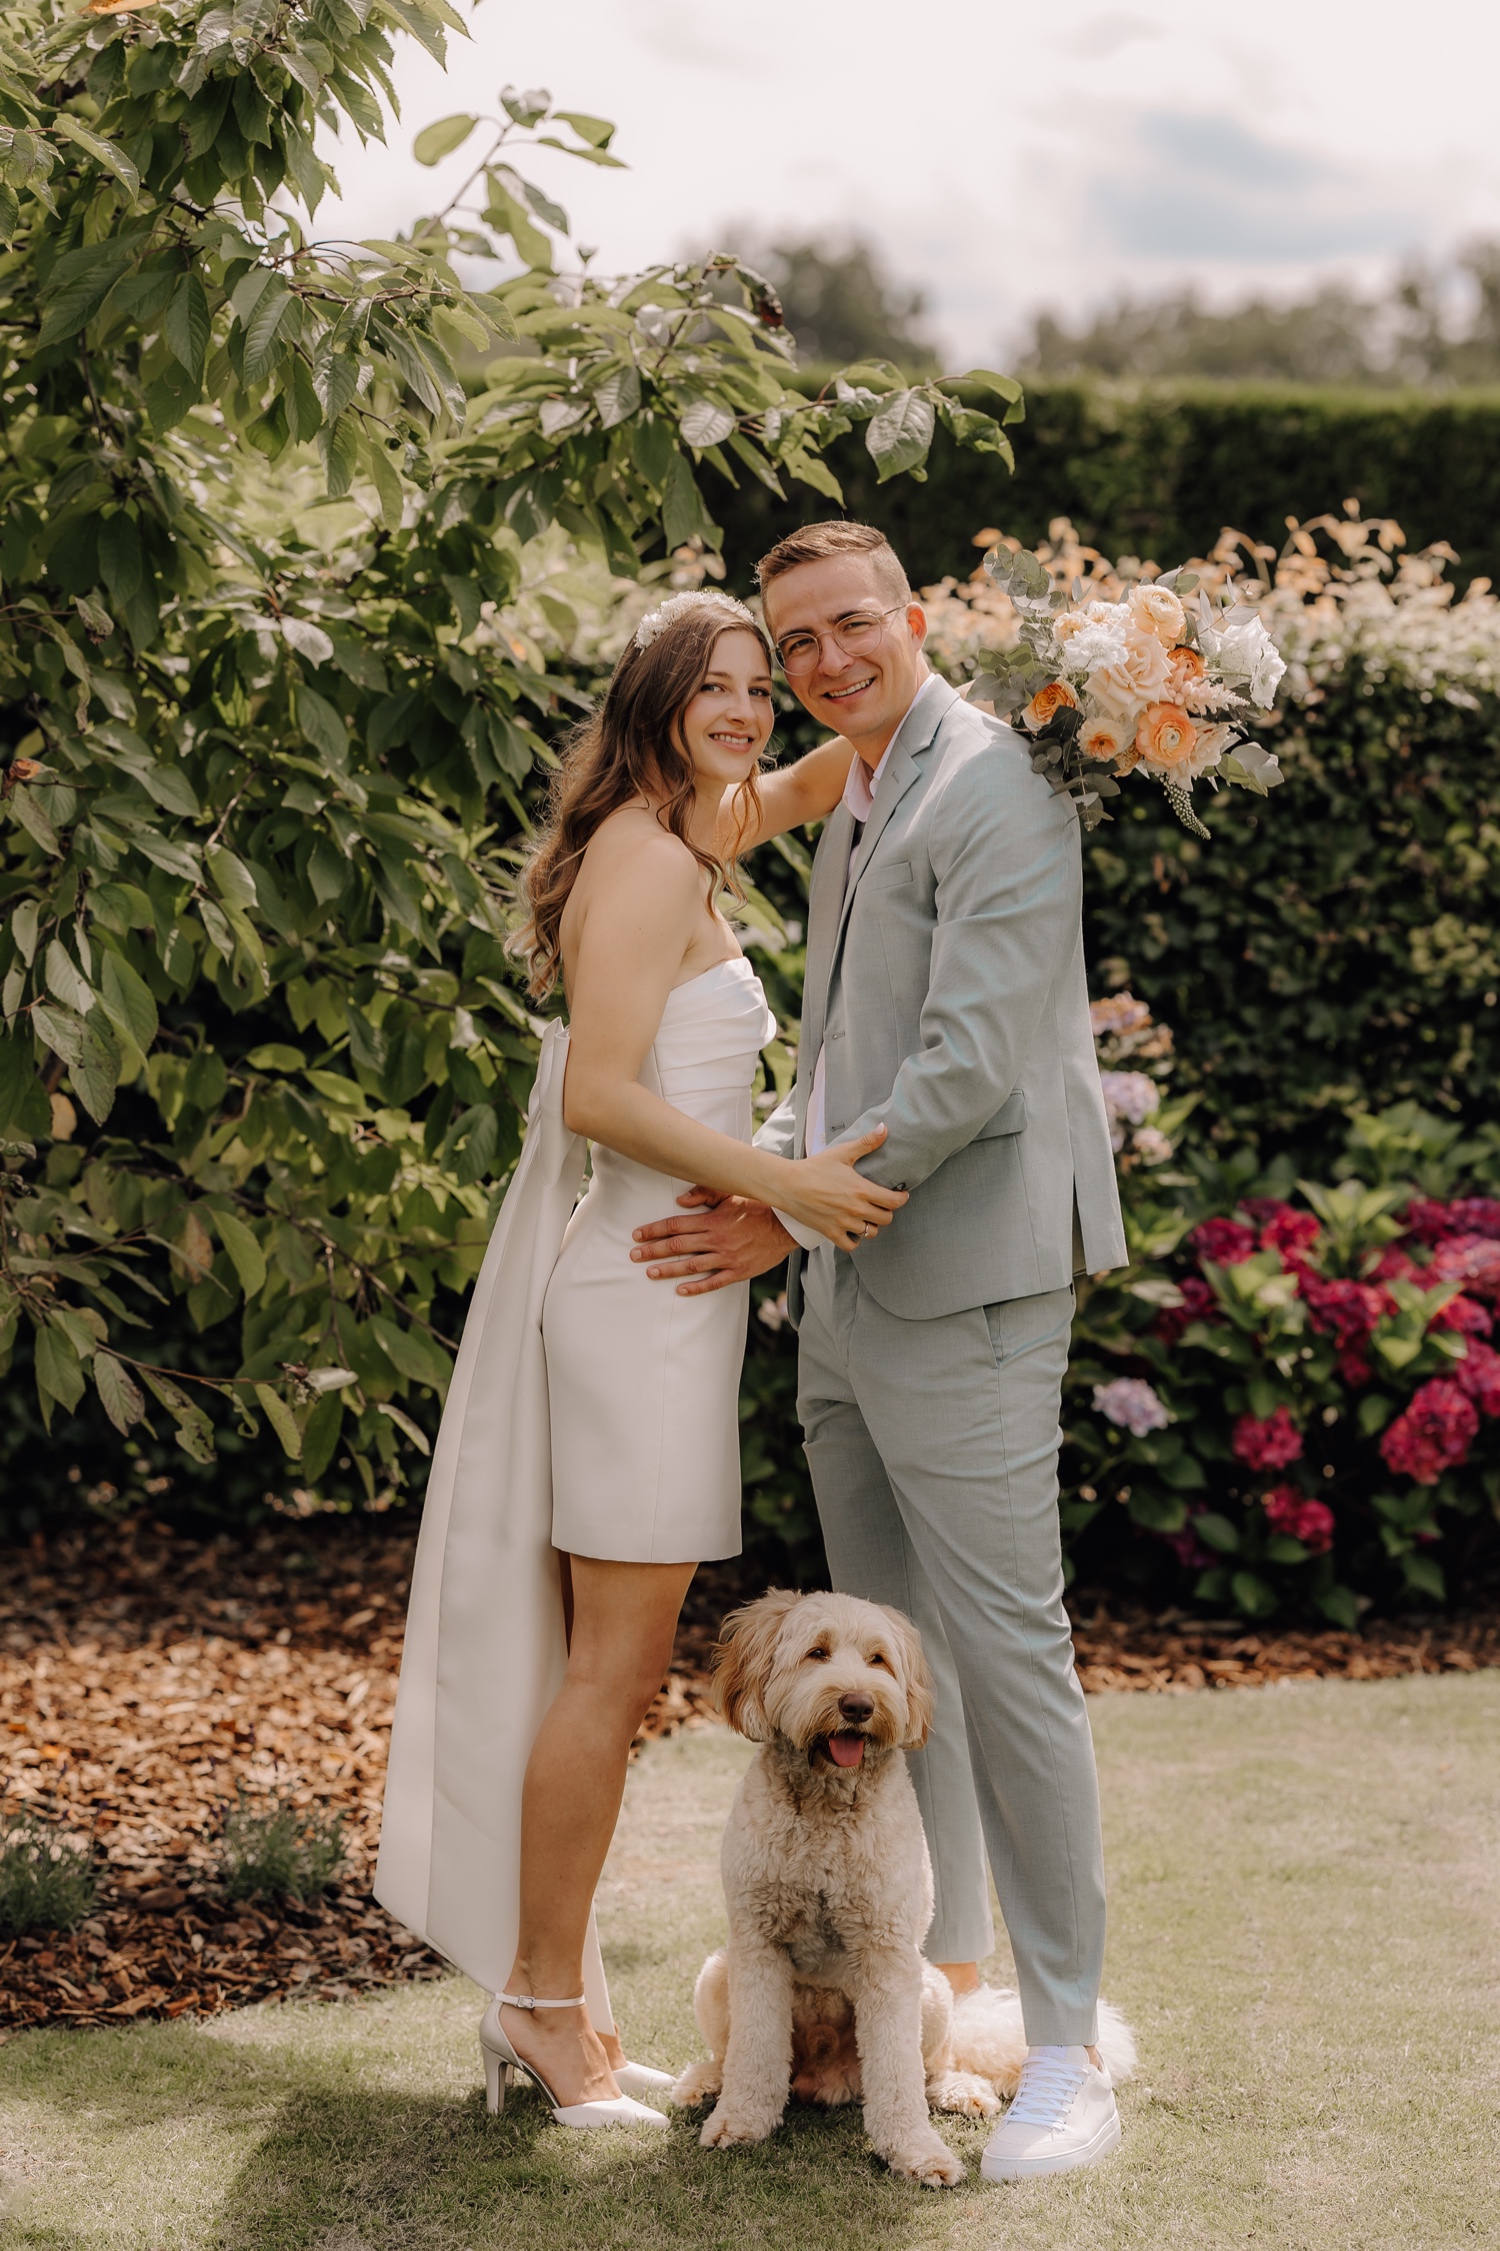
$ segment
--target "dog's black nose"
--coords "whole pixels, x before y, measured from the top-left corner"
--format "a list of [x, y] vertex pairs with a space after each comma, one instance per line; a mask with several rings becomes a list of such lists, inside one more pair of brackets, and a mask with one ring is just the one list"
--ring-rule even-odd
[[839, 1709], [841, 1716], [852, 1724], [858, 1724], [869, 1720], [874, 1710], [873, 1700], [867, 1694], [849, 1693], [840, 1698]]

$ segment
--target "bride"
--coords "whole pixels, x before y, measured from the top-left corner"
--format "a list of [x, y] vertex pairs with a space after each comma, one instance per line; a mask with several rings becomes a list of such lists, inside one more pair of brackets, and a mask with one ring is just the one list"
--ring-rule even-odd
[[[633, 2096], [668, 2079], [626, 2059], [613, 2024], [593, 1922], [593, 1897], [620, 1808], [629, 1747], [668, 1667], [678, 1613], [697, 1564], [740, 1552], [737, 1396], [749, 1285], [698, 1295], [660, 1290], [631, 1258], [632, 1232], [691, 1182], [787, 1212], [846, 1249], [886, 1224], [905, 1199], [852, 1169], [885, 1131], [792, 1162], [751, 1146], [751, 1094], [758, 1052], [777, 1027], [717, 900], [742, 852], [837, 805], [853, 753], [837, 739], [783, 771], [757, 778], [774, 723], [770, 645], [745, 606], [714, 590], [673, 596], [643, 620], [566, 758], [525, 877], [529, 920], [520, 937], [538, 999], [562, 979], [570, 1020], [545, 1037], [525, 1144], [476, 1285], [433, 1463], [414, 1573], [375, 1889], [390, 1910], [495, 1994], [480, 2029], [491, 2110], [517, 2067], [537, 2081], [564, 2125], [666, 2122]], [[577, 1207], [587, 1139], [593, 1176]]]

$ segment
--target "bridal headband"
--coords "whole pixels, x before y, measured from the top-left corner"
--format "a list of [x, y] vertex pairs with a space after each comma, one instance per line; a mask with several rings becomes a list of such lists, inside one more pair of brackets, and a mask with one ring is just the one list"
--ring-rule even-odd
[[693, 614], [698, 605], [712, 605], [730, 621], [746, 624], [759, 633], [757, 621], [745, 605], [723, 591], [713, 588], [675, 593], [641, 619], [633, 637], [636, 648], [645, 649], [664, 631], [680, 619]]

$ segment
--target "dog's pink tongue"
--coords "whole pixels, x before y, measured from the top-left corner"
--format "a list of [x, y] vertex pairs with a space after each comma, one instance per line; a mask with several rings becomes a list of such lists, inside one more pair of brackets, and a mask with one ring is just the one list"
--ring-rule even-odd
[[864, 1738], [855, 1732], [831, 1734], [829, 1738], [829, 1752], [835, 1763], [841, 1768], [850, 1769], [861, 1765], [864, 1749]]

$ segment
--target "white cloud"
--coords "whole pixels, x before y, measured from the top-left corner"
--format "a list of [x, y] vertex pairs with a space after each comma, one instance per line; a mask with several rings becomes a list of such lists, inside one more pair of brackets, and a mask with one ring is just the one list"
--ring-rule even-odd
[[551, 85], [561, 103], [615, 118], [627, 172], [596, 172], [541, 151], [533, 176], [568, 208], [607, 271], [649, 263], [745, 214], [764, 232], [860, 227], [882, 242], [902, 279], [924, 285], [952, 356], [985, 361], [1031, 305], [1079, 309], [1119, 290], [1193, 281], [1218, 299], [1249, 286], [1295, 289], [1333, 265], [1358, 276], [1411, 247], [1439, 248], [1478, 229], [1500, 230], [1500, 163], [1493, 129], [1493, 87], [1500, 72], [1500, 11], [1477, 0], [1425, 0], [1417, 38], [1406, 0], [1363, 0], [1358, 10], [1317, 0], [1263, 0], [1233, 16], [1156, 0], [1083, 14], [971, 1], [934, 19], [897, 0], [866, 0], [859, 12], [766, 0], [751, 14], [673, 0], [554, 0], [545, 10], [478, 9], [472, 43], [454, 40], [449, 78], [405, 41], [396, 68], [405, 113], [388, 150], [340, 148], [343, 210], [319, 213], [319, 233], [387, 234], [452, 192], [469, 151], [426, 173], [408, 156], [413, 133], [451, 110], [491, 105], [503, 81]]

